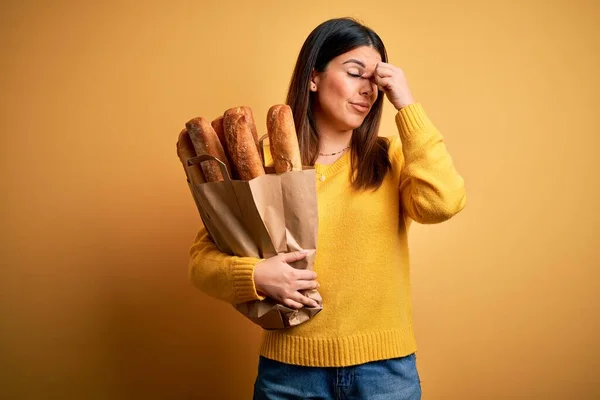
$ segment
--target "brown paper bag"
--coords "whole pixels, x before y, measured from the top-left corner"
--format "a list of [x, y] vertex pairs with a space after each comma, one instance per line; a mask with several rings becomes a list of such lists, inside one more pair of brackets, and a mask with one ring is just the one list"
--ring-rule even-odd
[[[313, 168], [306, 167], [301, 171], [292, 171], [277, 175], [271, 167], [264, 167], [267, 174], [248, 181], [231, 180], [225, 165], [215, 157], [205, 154], [188, 159], [186, 165], [186, 172], [190, 189], [205, 227], [218, 248], [223, 252], [231, 255], [261, 258], [269, 258], [278, 254], [301, 250], [309, 250], [305, 259], [290, 264], [295, 268], [304, 269], [312, 269], [315, 261], [318, 219], [316, 191], [316, 176]], [[317, 290], [309, 290], [301, 293], [318, 302], [319, 307], [313, 308], [304, 307], [297, 310], [278, 303], [269, 297], [261, 301], [252, 301], [234, 306], [237, 310], [255, 323], [266, 329], [276, 329], [292, 327], [307, 321], [322, 310], [322, 299]], [[225, 181], [196, 184], [189, 179], [189, 166], [208, 160], [217, 161]]]

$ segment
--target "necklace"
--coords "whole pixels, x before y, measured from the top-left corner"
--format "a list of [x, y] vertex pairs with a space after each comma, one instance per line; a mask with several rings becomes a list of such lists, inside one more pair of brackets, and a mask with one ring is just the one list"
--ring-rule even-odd
[[[319, 165], [319, 167], [317, 167], [317, 178], [322, 182], [326, 181], [326, 176], [327, 172], [331, 170], [334, 166], [338, 165], [339, 167], [340, 159], [346, 156], [344, 155], [342, 156], [332, 163], [328, 165]], [[338, 152], [330, 154], [323, 154], [319, 153], [319, 155], [327, 156], [330, 155], [336, 155], [344, 152], [349, 149], [350, 149], [350, 145], [344, 149]]]
[[340, 151], [332, 153], [327, 154], [319, 153], [317, 153], [321, 156], [331, 156], [339, 154], [349, 149], [351, 147], [349, 146]]

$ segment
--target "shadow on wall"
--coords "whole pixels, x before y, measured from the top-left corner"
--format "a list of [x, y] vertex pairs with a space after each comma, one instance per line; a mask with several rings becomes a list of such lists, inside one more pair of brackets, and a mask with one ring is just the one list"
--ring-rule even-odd
[[[257, 354], [261, 330], [238, 313], [231, 305], [204, 295], [190, 283], [187, 273], [187, 249], [194, 237], [188, 237], [189, 231], [178, 232], [176, 220], [174, 226], [162, 229], [169, 237], [149, 237], [146, 231], [141, 243], [165, 243], [161, 248], [132, 254], [125, 248], [105, 258], [105, 265], [98, 267], [113, 273], [104, 277], [97, 304], [98, 314], [93, 320], [94, 331], [89, 334], [97, 336], [105, 360], [104, 371], [114, 394], [119, 398], [200, 399], [204, 398], [237, 399], [251, 396], [258, 360]], [[134, 246], [138, 250], [144, 246]], [[105, 377], [98, 377], [101, 382]]]

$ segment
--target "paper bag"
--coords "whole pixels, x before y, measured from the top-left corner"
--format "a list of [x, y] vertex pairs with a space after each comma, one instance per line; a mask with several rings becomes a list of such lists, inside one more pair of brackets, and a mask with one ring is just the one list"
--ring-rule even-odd
[[[309, 251], [305, 259], [290, 263], [296, 269], [312, 269], [315, 260], [318, 224], [318, 214], [316, 192], [316, 176], [313, 168], [306, 167], [301, 171], [291, 171], [277, 175], [271, 167], [264, 167], [267, 174], [248, 181], [231, 180], [230, 176], [224, 163], [212, 156], [204, 154], [187, 160], [186, 169], [189, 187], [207, 231], [220, 251], [231, 255], [261, 258], [269, 258], [278, 254], [302, 250]], [[309, 290], [301, 292], [318, 303], [320, 307], [295, 309], [283, 305], [268, 297], [261, 301], [255, 301], [234, 305], [237, 310], [255, 323], [266, 329], [276, 329], [292, 327], [307, 321], [322, 310], [322, 299], [317, 290]], [[225, 181], [195, 184], [189, 178], [189, 169], [192, 165], [212, 159], [219, 164]]]

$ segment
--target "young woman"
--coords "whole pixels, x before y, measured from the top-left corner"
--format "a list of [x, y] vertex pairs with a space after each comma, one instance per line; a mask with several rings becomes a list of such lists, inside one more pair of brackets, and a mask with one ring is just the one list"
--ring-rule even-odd
[[[411, 221], [426, 224], [443, 222], [462, 210], [466, 200], [463, 180], [456, 170], [439, 133], [420, 104], [413, 99], [402, 70], [388, 63], [384, 43], [374, 31], [351, 18], [327, 20], [313, 30], [301, 49], [291, 81], [287, 101], [293, 112], [304, 166], [313, 164], [316, 170], [319, 221], [318, 247], [314, 271], [296, 270], [287, 263], [305, 257], [302, 253], [282, 254], [266, 260], [229, 256], [218, 251], [202, 227], [191, 249], [190, 270], [192, 282], [209, 294], [235, 304], [269, 296], [290, 307], [316, 306], [311, 300], [299, 291], [319, 287], [324, 309], [312, 319], [294, 328], [264, 332], [254, 395], [254, 399], [420, 399], [421, 388], [415, 360], [416, 345], [411, 314], [409, 254], [407, 234]], [[395, 121], [399, 132], [378, 136], [384, 97], [396, 108]]]

